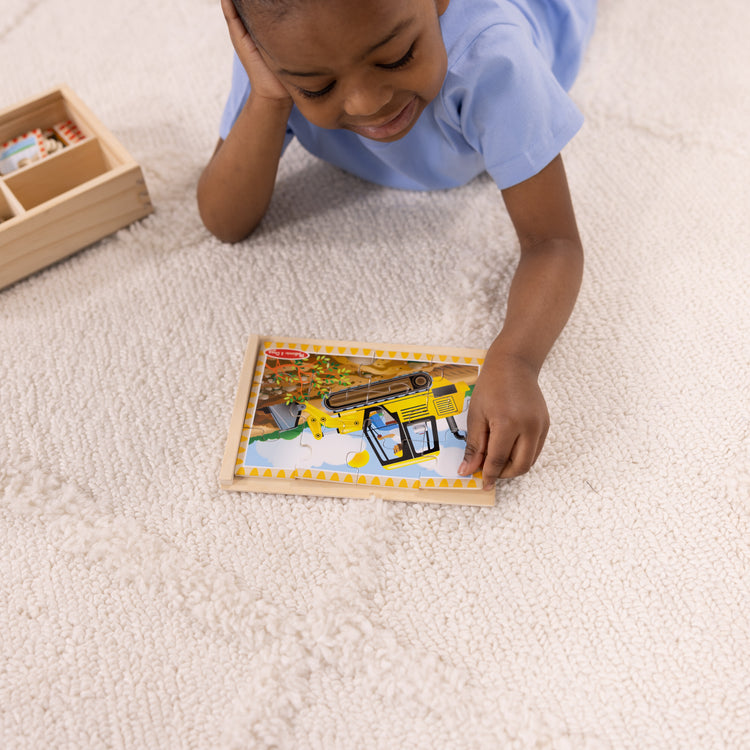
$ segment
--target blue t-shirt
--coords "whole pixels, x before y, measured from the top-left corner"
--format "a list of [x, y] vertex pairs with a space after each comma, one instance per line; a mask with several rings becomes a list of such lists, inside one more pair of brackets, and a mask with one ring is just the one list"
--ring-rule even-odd
[[[594, 24], [596, 0], [452, 0], [439, 20], [448, 58], [448, 70], [441, 90], [406, 136], [392, 143], [381, 143], [345, 130], [326, 130], [310, 124], [294, 106], [289, 118], [285, 145], [295, 136], [310, 153], [366, 180], [391, 187], [416, 190], [444, 189], [463, 185], [486, 170], [502, 190], [534, 176], [556, 156], [581, 127], [584, 118], [567, 93], [575, 78]], [[220, 136], [225, 139], [249, 95], [250, 85], [247, 75], [235, 54], [231, 90], [221, 121]]]

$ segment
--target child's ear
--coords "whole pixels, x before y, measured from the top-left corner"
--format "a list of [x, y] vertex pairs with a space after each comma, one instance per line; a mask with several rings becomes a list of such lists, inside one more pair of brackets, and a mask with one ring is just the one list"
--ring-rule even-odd
[[443, 14], [447, 8], [449, 4], [449, 0], [435, 0], [435, 5], [437, 10], [438, 16]]

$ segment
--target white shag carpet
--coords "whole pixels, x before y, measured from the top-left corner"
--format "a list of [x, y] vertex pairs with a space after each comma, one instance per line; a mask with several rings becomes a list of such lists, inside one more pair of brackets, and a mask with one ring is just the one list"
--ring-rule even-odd
[[216, 0], [5, 2], [0, 17], [0, 101], [5, 106], [65, 81], [90, 106], [142, 164], [157, 213], [0, 294], [0, 746], [8, 749], [71, 748], [749, 748], [750, 740], [749, 242], [750, 6], [745, 0], [602, 1], [597, 31], [574, 94], [588, 123], [564, 154], [588, 258], [578, 307], [542, 373], [553, 424], [543, 456], [529, 475], [500, 485], [492, 510], [220, 492], [217, 475], [248, 333], [486, 347], [501, 323], [517, 247], [499, 195], [487, 178], [450, 193], [408, 194], [369, 186], [292, 148], [283, 163], [273, 206], [257, 237], [226, 247], [204, 232], [194, 202], [195, 181], [213, 148], [230, 72], [230, 48]]

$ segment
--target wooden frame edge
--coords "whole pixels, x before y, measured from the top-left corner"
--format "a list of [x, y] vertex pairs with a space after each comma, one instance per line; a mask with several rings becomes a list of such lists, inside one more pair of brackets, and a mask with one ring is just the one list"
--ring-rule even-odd
[[223, 488], [230, 488], [236, 480], [234, 471], [251, 390], [253, 377], [257, 360], [261, 337], [253, 334], [249, 337], [244, 356], [227, 438], [220, 474], [220, 483]]

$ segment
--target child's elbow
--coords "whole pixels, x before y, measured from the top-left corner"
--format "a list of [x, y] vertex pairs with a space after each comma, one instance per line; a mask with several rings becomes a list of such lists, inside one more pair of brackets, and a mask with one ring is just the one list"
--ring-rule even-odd
[[251, 235], [255, 228], [254, 226], [248, 230], [244, 228], [240, 229], [227, 226], [221, 222], [215, 220], [201, 212], [201, 218], [206, 229], [215, 237], [223, 243], [234, 244], [242, 241]]
[[226, 215], [226, 211], [221, 211], [222, 207], [209, 199], [199, 183], [197, 194], [198, 211], [202, 222], [205, 227], [211, 234], [222, 242], [232, 244], [240, 242], [250, 236], [256, 228], [258, 222], [249, 224], [232, 221], [232, 217]]

